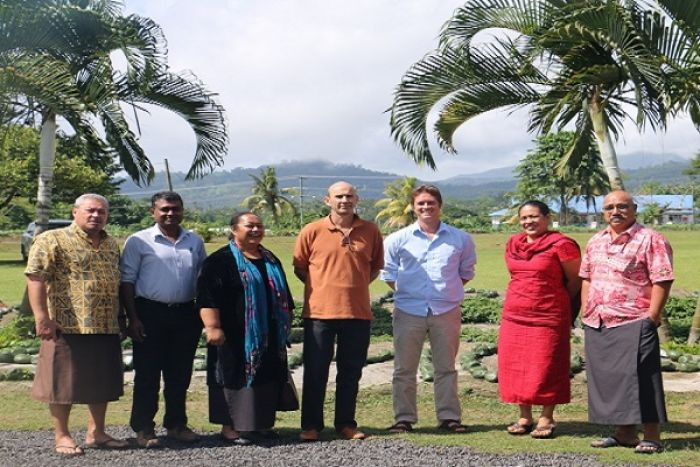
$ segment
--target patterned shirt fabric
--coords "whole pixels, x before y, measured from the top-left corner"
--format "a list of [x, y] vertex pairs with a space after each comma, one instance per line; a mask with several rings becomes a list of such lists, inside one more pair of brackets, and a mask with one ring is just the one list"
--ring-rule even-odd
[[649, 312], [652, 284], [661, 282], [674, 280], [672, 264], [672, 248], [663, 235], [636, 223], [613, 240], [610, 227], [593, 236], [588, 242], [580, 269], [579, 276], [590, 281], [587, 304], [585, 302], [582, 322], [586, 325], [598, 329], [601, 324], [609, 328], [626, 324], [649, 317]]
[[476, 261], [475, 245], [469, 234], [442, 222], [432, 240], [422, 231], [417, 222], [388, 236], [385, 241], [385, 265], [381, 273], [381, 279], [388, 282], [395, 282], [394, 304], [399, 309], [414, 316], [427, 316], [429, 312], [435, 315], [446, 313], [454, 309], [461, 303], [464, 297], [463, 280], [473, 280]]
[[45, 232], [36, 237], [30, 252], [25, 274], [39, 276], [47, 285], [48, 310], [50, 318], [58, 323], [66, 334], [118, 334], [119, 290], [120, 275], [119, 270], [119, 247], [114, 239], [103, 232], [99, 246], [95, 248], [85, 232], [74, 223], [68, 227]]
[[195, 297], [196, 282], [206, 255], [203, 239], [191, 231], [182, 228], [175, 244], [164, 235], [157, 224], [152, 227], [135, 233], [128, 238], [125, 243], [120, 265], [122, 276], [122, 282], [135, 284], [135, 296], [169, 304], [191, 302]]

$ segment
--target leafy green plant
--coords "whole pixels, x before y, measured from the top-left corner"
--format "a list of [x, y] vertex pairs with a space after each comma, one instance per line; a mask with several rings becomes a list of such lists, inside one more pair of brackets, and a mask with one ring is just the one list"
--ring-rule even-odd
[[496, 344], [498, 337], [498, 331], [494, 329], [484, 329], [473, 327], [464, 327], [461, 332], [461, 336], [464, 342], [481, 342], [493, 344]]
[[393, 331], [392, 316], [391, 312], [377, 302], [373, 302], [371, 307], [372, 309], [373, 319], [371, 323], [371, 330], [370, 332], [372, 336], [380, 336], [384, 335], [393, 336]]
[[665, 307], [665, 312], [668, 319], [670, 333], [673, 341], [681, 344], [687, 342], [688, 337], [693, 315], [695, 311], [697, 300], [697, 296], [679, 297], [671, 296], [668, 300]]
[[0, 348], [14, 346], [25, 340], [34, 338], [34, 331], [35, 325], [33, 316], [18, 316], [0, 329]]
[[467, 296], [461, 305], [462, 323], [488, 323], [495, 324], [499, 322], [501, 314], [502, 302], [499, 298], [489, 297], [484, 294], [477, 293], [475, 296]]

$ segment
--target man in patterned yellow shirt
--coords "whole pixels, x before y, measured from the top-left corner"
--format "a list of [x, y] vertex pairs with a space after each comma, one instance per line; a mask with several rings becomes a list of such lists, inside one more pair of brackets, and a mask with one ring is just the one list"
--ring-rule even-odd
[[104, 197], [94, 194], [84, 194], [77, 199], [72, 212], [74, 220], [69, 227], [49, 231], [37, 236], [30, 252], [26, 271], [29, 301], [35, 318], [37, 335], [41, 340], [38, 365], [32, 391], [33, 398], [48, 403], [55, 430], [55, 451], [63, 455], [79, 455], [85, 453], [69, 433], [68, 422], [72, 404], [88, 404], [89, 418], [84, 447], [115, 449], [127, 447], [128, 442], [110, 437], [105, 431], [105, 415], [108, 401], [117, 400], [123, 393], [123, 379], [118, 318], [119, 308], [119, 249], [116, 241], [104, 231], [108, 216], [108, 202]]

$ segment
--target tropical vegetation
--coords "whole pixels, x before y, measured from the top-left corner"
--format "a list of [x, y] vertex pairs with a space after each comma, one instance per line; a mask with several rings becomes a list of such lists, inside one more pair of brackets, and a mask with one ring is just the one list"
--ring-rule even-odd
[[592, 156], [591, 147], [597, 145], [612, 189], [624, 188], [613, 141], [620, 137], [624, 121], [631, 121], [639, 129], [664, 130], [669, 120], [685, 112], [700, 127], [700, 11], [697, 2], [681, 0], [468, 0], [442, 28], [438, 48], [410, 67], [397, 87], [391, 109], [391, 132], [397, 143], [416, 162], [436, 168], [426, 128], [429, 115], [439, 105], [434, 129], [440, 148], [455, 153], [454, 134], [462, 124], [483, 113], [497, 109], [510, 110], [530, 106], [528, 130], [543, 134], [573, 126], [575, 136], [559, 166], [559, 170], [572, 170]]
[[[40, 165], [37, 198], [37, 219], [40, 226], [48, 222], [55, 165], [57, 120], [60, 116], [72, 127], [90, 155], [116, 157], [127, 174], [139, 184], [150, 182], [154, 174], [153, 167], [126, 119], [122, 105], [128, 105], [136, 112], [144, 109], [143, 104], [153, 104], [171, 110], [187, 120], [196, 135], [197, 147], [187, 178], [199, 177], [222, 163], [228, 147], [224, 109], [198, 79], [190, 73], [174, 73], [168, 67], [166, 40], [161, 28], [149, 18], [122, 14], [123, 4], [120, 0], [3, 0], [0, 4], [0, 114], [0, 122], [10, 121], [40, 127], [41, 142], [39, 152]], [[126, 63], [124, 71], [115, 66], [115, 57], [120, 57]], [[95, 120], [101, 123], [100, 130], [94, 125]]]
[[387, 185], [384, 191], [385, 198], [379, 199], [374, 206], [381, 209], [374, 218], [379, 222], [383, 222], [384, 227], [395, 228], [402, 227], [411, 224], [415, 219], [412, 203], [412, 193], [416, 186], [417, 177], [409, 177], [407, 176]]
[[253, 179], [252, 194], [244, 199], [241, 203], [241, 205], [260, 215], [264, 213], [269, 212], [272, 217], [274, 225], [278, 226], [280, 222], [280, 217], [285, 213], [294, 214], [296, 209], [292, 201], [283, 194], [287, 192], [280, 188], [274, 167], [269, 166], [261, 169], [259, 176], [249, 175]]
[[516, 187], [515, 196], [520, 202], [530, 199], [537, 199], [547, 202], [554, 201], [557, 207], [560, 225], [566, 225], [568, 221], [569, 202], [574, 199], [584, 199], [587, 205], [595, 207], [595, 197], [604, 193], [609, 189], [609, 184], [596, 148], [591, 148], [592, 154], [581, 161], [579, 165], [571, 170], [565, 171], [556, 171], [557, 166], [575, 138], [575, 133], [566, 131], [539, 136], [536, 141], [536, 147], [527, 153], [516, 168], [518, 182]]

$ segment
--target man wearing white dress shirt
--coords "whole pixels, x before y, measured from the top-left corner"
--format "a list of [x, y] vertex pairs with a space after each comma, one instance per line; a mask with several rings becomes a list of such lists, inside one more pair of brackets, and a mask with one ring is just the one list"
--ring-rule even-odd
[[163, 421], [168, 437], [183, 442], [194, 442], [200, 438], [187, 426], [186, 395], [191, 379], [193, 360], [202, 328], [202, 323], [194, 303], [196, 280], [206, 255], [203, 240], [196, 234], [180, 227], [184, 209], [180, 195], [171, 191], [155, 193], [151, 200], [151, 210], [155, 223], [153, 227], [139, 231], [127, 238], [121, 260], [121, 298], [129, 320], [129, 333], [132, 338], [135, 375], [133, 401], [130, 425], [137, 434], [137, 443], [142, 448], [157, 448], [161, 444], [154, 431], [154, 419], [158, 409], [158, 398], [162, 373], [164, 384], [165, 411]]

